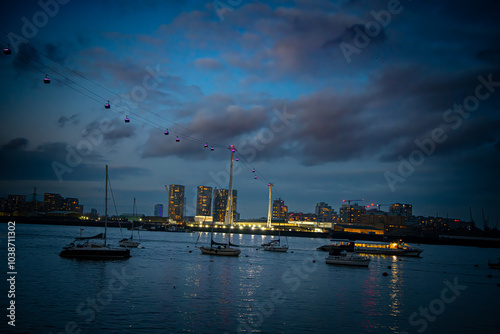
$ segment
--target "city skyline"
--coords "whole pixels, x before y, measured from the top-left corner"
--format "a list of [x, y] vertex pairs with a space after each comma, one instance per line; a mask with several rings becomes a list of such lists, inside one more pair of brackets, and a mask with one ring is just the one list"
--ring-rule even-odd
[[498, 205], [500, 182], [496, 172], [500, 163], [500, 117], [496, 111], [500, 98], [500, 24], [496, 16], [500, 5], [493, 1], [480, 2], [428, 3], [404, 1], [254, 1], [224, 2], [223, 8], [211, 2], [183, 1], [165, 3], [153, 0], [142, 3], [119, 1], [5, 3], [0, 14], [0, 46], [11, 51], [0, 54], [0, 110], [5, 127], [0, 134], [0, 197], [15, 194], [30, 196], [33, 188], [77, 197], [85, 208], [100, 208], [105, 164], [109, 165], [109, 174], [119, 212], [131, 212], [133, 198], [137, 198], [138, 210], [152, 216], [155, 203], [167, 203], [166, 183], [185, 185], [186, 215], [195, 215], [197, 186], [228, 189], [229, 145], [236, 145], [233, 186], [238, 192], [238, 211], [242, 217], [266, 217], [268, 208], [268, 183], [273, 183], [273, 198], [282, 198], [291, 212], [314, 212], [315, 203], [324, 202], [338, 210], [345, 199], [364, 198], [359, 204], [412, 203], [414, 216], [448, 216], [469, 221], [469, 207], [478, 226], [482, 227], [481, 209], [493, 224], [500, 214]]

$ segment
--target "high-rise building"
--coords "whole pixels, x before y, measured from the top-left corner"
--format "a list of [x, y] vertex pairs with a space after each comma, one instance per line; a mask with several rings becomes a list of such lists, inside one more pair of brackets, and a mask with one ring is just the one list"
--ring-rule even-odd
[[163, 217], [163, 204], [156, 204], [154, 208], [154, 216], [157, 217]]
[[281, 219], [285, 220], [287, 218], [288, 208], [284, 203], [284, 201], [280, 198], [277, 199], [273, 201], [272, 214], [272, 218]]
[[197, 189], [196, 216], [211, 216], [212, 198], [212, 188], [210, 187], [202, 186], [198, 186]]
[[[213, 222], [224, 222], [226, 218], [226, 213], [228, 202], [228, 195], [229, 191], [226, 189], [215, 189], [213, 197]], [[237, 199], [237, 190], [233, 189], [232, 194], [233, 192], [233, 197], [232, 201], [233, 205], [233, 219], [237, 218], [236, 217]]]
[[391, 204], [389, 210], [390, 213], [394, 213], [399, 214], [405, 217], [405, 219], [409, 219], [412, 215], [412, 206], [411, 204], [407, 204], [395, 203], [396, 204]]
[[361, 206], [357, 204], [359, 203], [355, 203], [353, 204], [343, 204], [340, 210], [340, 217], [343, 223], [350, 224], [361, 224], [361, 215], [365, 213], [367, 211], [366, 210], [365, 206]]
[[178, 221], [178, 222], [183, 220], [184, 203], [184, 199], [185, 187], [182, 185], [169, 185], [168, 211], [168, 218], [172, 220]]
[[332, 222], [334, 215], [334, 211], [331, 206], [324, 202], [321, 202], [316, 204], [315, 211], [317, 222]]

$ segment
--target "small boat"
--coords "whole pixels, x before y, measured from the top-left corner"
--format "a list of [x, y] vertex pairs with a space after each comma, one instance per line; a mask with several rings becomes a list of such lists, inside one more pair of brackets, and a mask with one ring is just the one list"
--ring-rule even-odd
[[[230, 246], [237, 247], [237, 245], [232, 244], [230, 241], [230, 237], [231, 233], [228, 233], [228, 239], [227, 243], [218, 243], [213, 240], [213, 229], [214, 223], [212, 220], [211, 235], [211, 242], [210, 246], [203, 246], [199, 248], [202, 253], [206, 255], [227, 256], [238, 256], [242, 252], [238, 249]], [[226, 224], [231, 226], [233, 221], [232, 183], [233, 167], [233, 156], [236, 149], [233, 145], [230, 145], [229, 148], [231, 152], [230, 175], [229, 181], [228, 200], [226, 211]]]
[[[268, 243], [262, 244], [261, 247], [262, 245], [264, 251], [279, 252], [287, 252], [289, 248], [287, 245], [281, 244], [280, 228], [279, 227], [278, 230], [278, 239], [272, 240]], [[270, 183], [268, 184], [269, 188], [269, 196], [268, 213], [267, 224], [268, 228], [271, 227], [271, 189], [274, 185]], [[280, 227], [280, 223], [279, 226]]]
[[326, 264], [342, 265], [351, 266], [368, 267], [370, 262], [369, 258], [358, 255], [354, 253], [343, 250], [333, 249], [335, 250], [330, 251], [330, 255], [325, 258]]
[[278, 252], [287, 252], [289, 248], [288, 246], [282, 245], [280, 243], [280, 239], [275, 239], [277, 240], [273, 240], [268, 243], [264, 244], [262, 244], [262, 246], [265, 251]]
[[[105, 259], [126, 259], [131, 257], [129, 249], [125, 249], [111, 248], [107, 243], [106, 235], [107, 229], [107, 196], [108, 174], [108, 167], [106, 164], [106, 173], [105, 217], [105, 223], [104, 232], [91, 237], [81, 237], [82, 228], [80, 231], [80, 237], [75, 238], [75, 241], [67, 246], [65, 246], [59, 255], [66, 258], [91, 259], [96, 259], [100, 260]], [[93, 240], [101, 240], [97, 242]]]
[[[136, 248], [140, 245], [140, 241], [134, 241], [133, 238], [133, 230], [132, 228], [131, 237], [129, 238], [124, 238], [118, 242], [119, 246], [129, 248]], [[133, 213], [133, 217], [135, 217], [136, 209], [136, 200], [134, 197]], [[140, 235], [138, 231], [139, 240], [140, 239]], [[121, 230], [121, 224], [120, 226], [120, 232]]]
[[[410, 246], [400, 240], [394, 242], [361, 241], [354, 241], [354, 252], [364, 254], [387, 255], [407, 256], [412, 257], [419, 257], [423, 250], [415, 247]], [[338, 247], [345, 246], [352, 241], [348, 240], [338, 239], [330, 239], [333, 243], [329, 245], [324, 245], [316, 249], [318, 250], [329, 251], [332, 247]]]

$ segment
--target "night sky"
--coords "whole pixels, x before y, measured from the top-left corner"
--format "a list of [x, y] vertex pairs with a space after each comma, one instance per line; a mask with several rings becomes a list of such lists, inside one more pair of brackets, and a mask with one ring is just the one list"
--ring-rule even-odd
[[[233, 187], [238, 190], [238, 209], [243, 219], [267, 215], [268, 182], [275, 184], [273, 198], [281, 197], [292, 211], [313, 212], [317, 202], [326, 202], [338, 211], [343, 199], [365, 199], [364, 204], [410, 203], [416, 215], [452, 217], [468, 220], [471, 205], [476, 223], [482, 228], [481, 207], [493, 226], [500, 213], [500, 113], [500, 2], [490, 1], [297, 1], [72, 1], [46, 1], [45, 9], [35, 1], [2, 2], [0, 14], [0, 41], [2, 48], [10, 44], [12, 55], [0, 55], [0, 110], [2, 119], [0, 137], [0, 197], [23, 193], [29, 200], [36, 185], [39, 201], [46, 191], [79, 198], [87, 213], [93, 207], [103, 213], [104, 167], [107, 163], [118, 214], [132, 212], [133, 197], [137, 198], [138, 212], [152, 216], [155, 203], [167, 204], [166, 184], [186, 185], [187, 215], [194, 215], [196, 185], [226, 188], [230, 143], [238, 148]], [[53, 82], [44, 85], [45, 73]], [[103, 108], [109, 99], [112, 108]]]

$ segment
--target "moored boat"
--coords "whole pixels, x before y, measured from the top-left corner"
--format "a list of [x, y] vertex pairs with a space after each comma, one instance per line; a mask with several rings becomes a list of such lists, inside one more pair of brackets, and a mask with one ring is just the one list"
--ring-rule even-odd
[[[400, 240], [396, 242], [388, 242], [366, 241], [354, 241], [354, 252], [359, 253], [367, 254], [384, 255], [395, 255], [400, 256], [419, 257], [423, 250], [409, 245], [405, 243]], [[353, 241], [338, 239], [331, 239], [332, 243], [333, 244], [321, 246], [316, 249], [320, 250], [327, 251], [334, 247], [346, 247], [348, 243]]]
[[287, 252], [289, 248], [288, 246], [282, 245], [280, 243], [280, 239], [277, 239], [261, 245], [265, 251], [278, 252]]
[[342, 265], [351, 266], [368, 267], [371, 260], [367, 257], [361, 256], [354, 253], [345, 251], [345, 250], [341, 251], [336, 249], [331, 251], [329, 255], [325, 258], [326, 264]]
[[[228, 233], [228, 238], [227, 243], [218, 243], [213, 240], [213, 229], [214, 223], [212, 220], [211, 237], [211, 241], [210, 246], [203, 246], [199, 247], [201, 252], [206, 255], [227, 256], [238, 256], [241, 252], [239, 249], [230, 247], [238, 247], [230, 242], [231, 233]], [[230, 175], [229, 182], [228, 199], [226, 211], [226, 225], [231, 226], [233, 222], [233, 201], [232, 186], [233, 164], [233, 159], [234, 153], [237, 149], [232, 145], [230, 145], [229, 148], [231, 152]]]
[[[92, 237], [82, 237], [80, 232], [80, 237], [75, 238], [75, 241], [67, 246], [65, 246], [59, 255], [66, 258], [91, 259], [97, 259], [101, 260], [110, 259], [126, 259], [131, 257], [130, 253], [130, 249], [122, 249], [112, 248], [108, 245], [106, 236], [107, 232], [107, 197], [108, 175], [108, 167], [106, 164], [105, 209], [105, 219], [104, 232]], [[100, 241], [93, 241], [98, 240]]]

